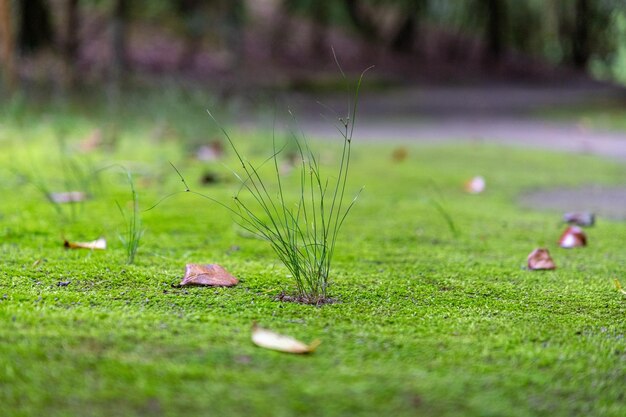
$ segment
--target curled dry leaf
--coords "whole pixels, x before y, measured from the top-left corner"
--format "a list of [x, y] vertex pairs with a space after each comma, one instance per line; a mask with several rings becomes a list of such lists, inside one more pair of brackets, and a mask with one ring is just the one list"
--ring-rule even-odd
[[81, 249], [102, 250], [106, 250], [106, 241], [103, 237], [98, 239], [90, 242], [71, 242], [65, 239], [64, 244], [65, 248], [72, 249]]
[[196, 153], [197, 159], [201, 161], [215, 161], [219, 159], [223, 156], [224, 152], [222, 143], [218, 140], [214, 140], [208, 145], [203, 145], [199, 147]]
[[221, 266], [217, 264], [206, 264], [204, 265], [191, 263], [186, 265], [185, 275], [179, 285], [180, 286], [188, 286], [192, 285], [201, 286], [223, 286], [227, 287], [234, 286], [238, 283], [238, 279], [230, 274]]
[[593, 226], [595, 222], [595, 216], [593, 213], [585, 212], [568, 212], [563, 215], [563, 221], [567, 223], [579, 226], [586, 227]]
[[393, 150], [392, 155], [392, 160], [395, 162], [401, 162], [405, 160], [408, 156], [408, 149], [405, 147], [398, 147]]
[[569, 226], [562, 234], [559, 240], [559, 245], [563, 248], [570, 248], [586, 246], [587, 242], [587, 239], [585, 234], [580, 227], [574, 226]]
[[557, 268], [547, 249], [543, 248], [537, 248], [531, 252], [528, 256], [527, 260], [528, 264], [528, 269], [533, 270], [553, 270]]
[[469, 180], [465, 184], [465, 191], [472, 194], [477, 194], [481, 193], [485, 190], [486, 186], [486, 182], [483, 176], [476, 176]]
[[72, 203], [81, 202], [87, 200], [88, 196], [85, 192], [77, 191], [72, 191], [68, 192], [53, 192], [48, 194], [48, 197], [51, 202], [58, 204]]
[[308, 345], [291, 337], [279, 334], [261, 327], [260, 328], [255, 322], [252, 327], [252, 340], [255, 345], [268, 349], [283, 352], [301, 354], [312, 353], [322, 343], [318, 340], [315, 340]]

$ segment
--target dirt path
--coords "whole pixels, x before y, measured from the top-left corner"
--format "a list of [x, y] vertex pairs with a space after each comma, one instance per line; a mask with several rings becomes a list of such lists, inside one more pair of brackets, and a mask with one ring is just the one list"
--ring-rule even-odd
[[[440, 143], [448, 141], [477, 141], [574, 152], [590, 153], [615, 158], [626, 159], [626, 133], [599, 129], [589, 129], [572, 122], [555, 122], [542, 120], [540, 112], [552, 107], [593, 105], [598, 103], [615, 102], [626, 97], [624, 90], [602, 85], [584, 85], [564, 88], [551, 87], [498, 86], [474, 88], [469, 87], [417, 88], [388, 93], [364, 93], [360, 106], [355, 138], [366, 141], [404, 141], [428, 143]], [[298, 114], [299, 124], [310, 137], [337, 138], [337, 133], [330, 123], [332, 116], [325, 120], [320, 117], [320, 113], [331, 114], [329, 110], [315, 102], [312, 98], [302, 95], [292, 95], [284, 99]], [[322, 99], [323, 104], [335, 110], [346, 109], [345, 99], [335, 96]]]

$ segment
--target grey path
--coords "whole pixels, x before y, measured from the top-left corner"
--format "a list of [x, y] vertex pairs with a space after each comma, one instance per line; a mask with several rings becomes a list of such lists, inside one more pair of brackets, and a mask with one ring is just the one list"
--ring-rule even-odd
[[573, 188], [553, 188], [545, 190], [532, 190], [518, 197], [518, 202], [521, 206], [529, 208], [549, 211], [564, 212], [591, 212], [600, 215], [600, 217], [615, 220], [622, 220], [626, 219], [626, 188], [622, 187], [610, 187], [595, 185], [585, 185], [585, 186]]
[[[592, 129], [581, 126], [575, 122], [554, 122], [540, 113], [554, 107], [579, 106], [622, 102], [626, 118], [626, 95], [623, 89], [610, 86], [588, 84], [579, 86], [555, 87], [501, 86], [481, 87], [415, 88], [389, 93], [363, 93], [354, 140], [435, 144], [474, 141], [579, 153], [586, 153], [626, 160], [626, 133], [598, 128]], [[626, 220], [626, 188], [609, 188], [590, 185], [581, 188], [565, 189], [535, 190], [519, 197], [519, 204], [528, 208], [560, 212], [581, 210], [594, 212], [602, 218]], [[298, 123], [308, 137], [337, 140], [338, 135], [331, 123], [337, 119], [331, 115], [346, 112], [345, 97], [324, 97], [322, 106], [309, 97], [302, 95], [292, 95], [284, 99], [297, 115]], [[327, 114], [325, 120], [320, 113]]]
[[[365, 92], [362, 97], [355, 136], [358, 140], [377, 141], [405, 141], [427, 143], [444, 143], [448, 141], [478, 141], [574, 152], [591, 153], [615, 158], [626, 159], [626, 132], [587, 128], [572, 122], [554, 122], [543, 120], [540, 116], [541, 111], [555, 107], [585, 105], [617, 101], [626, 97], [624, 91], [611, 86], [592, 85], [555, 87], [501, 86], [428, 88], [413, 88], [402, 91], [369, 94]], [[305, 95], [292, 95], [285, 99], [297, 114], [300, 126], [310, 137], [337, 138], [337, 133], [331, 125], [332, 115], [323, 120], [319, 113], [332, 114], [329, 108], [336, 111], [346, 109], [345, 97], [336, 96], [323, 98], [324, 107]]]

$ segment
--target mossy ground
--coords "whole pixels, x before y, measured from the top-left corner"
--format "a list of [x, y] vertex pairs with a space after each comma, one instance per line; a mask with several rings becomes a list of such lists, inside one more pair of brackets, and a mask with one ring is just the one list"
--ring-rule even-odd
[[[589, 248], [560, 250], [555, 243], [562, 229], [559, 213], [525, 211], [514, 204], [516, 195], [532, 187], [623, 183], [626, 173], [624, 166], [592, 157], [468, 144], [440, 147], [409, 146], [406, 161], [392, 161], [393, 144], [362, 144], [355, 138], [349, 189], [367, 186], [345, 225], [336, 252], [330, 294], [339, 302], [318, 307], [274, 300], [292, 284], [266, 243], [246, 236], [222, 208], [186, 193], [174, 196], [142, 215], [146, 231], [135, 265], [126, 265], [123, 247], [116, 239], [124, 224], [114, 201], [126, 207], [131, 193], [123, 175], [112, 169], [101, 172], [92, 186], [93, 199], [74, 208], [55, 209], [32, 183], [37, 177], [54, 191], [77, 184], [73, 170], [62, 170], [63, 164], [91, 169], [118, 163], [133, 169], [142, 207], [149, 207], [161, 197], [183, 188], [167, 161], [177, 164], [192, 187], [227, 203], [238, 184], [229, 181], [203, 188], [197, 180], [205, 168], [230, 176], [222, 164], [196, 162], [180, 142], [212, 138], [214, 129], [200, 107], [184, 99], [159, 110], [173, 118], [166, 136], [153, 133], [159, 121], [149, 112], [168, 100], [131, 111], [114, 123], [118, 139], [113, 150], [82, 154], [75, 149], [77, 141], [95, 127], [111, 126], [106, 111], [90, 113], [89, 108], [31, 109], [28, 103], [5, 113], [0, 130], [0, 397], [4, 416], [182, 416], [197, 415], [348, 416], [623, 416], [626, 411], [626, 298], [617, 293], [610, 280], [624, 274], [626, 224], [599, 219], [597, 226], [588, 230]], [[255, 347], [249, 339], [252, 322], [308, 341], [318, 338], [323, 343], [312, 356], [291, 356]], [[242, 280], [235, 289], [173, 288], [189, 262], [219, 263]], [[234, 139], [259, 160], [271, 153], [268, 133], [238, 131], [233, 122]], [[527, 254], [538, 245], [550, 248], [559, 269], [535, 273], [524, 269]], [[61, 239], [89, 240], [103, 234], [109, 241], [106, 252], [64, 250]], [[462, 191], [462, 182], [477, 173], [488, 179], [486, 192], [470, 196]], [[335, 162], [334, 144], [315, 142], [327, 173]], [[456, 237], [430, 201], [434, 198], [446, 209], [459, 233]], [[58, 137], [65, 139], [68, 151], [61, 158]], [[231, 154], [224, 163], [233, 167]]]

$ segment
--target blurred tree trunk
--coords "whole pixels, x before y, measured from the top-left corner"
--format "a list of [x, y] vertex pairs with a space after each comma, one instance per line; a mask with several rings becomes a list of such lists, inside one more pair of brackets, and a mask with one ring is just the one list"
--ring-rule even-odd
[[285, 43], [291, 30], [291, 24], [289, 16], [291, 11], [290, 8], [290, 3], [286, 0], [282, 0], [276, 16], [272, 25], [273, 27], [271, 38], [270, 52], [272, 59], [279, 59], [285, 51]]
[[18, 39], [20, 50], [24, 53], [33, 52], [51, 44], [52, 42], [53, 34], [50, 15], [50, 11], [47, 3], [43, 0], [18, 1], [19, 7], [20, 22]]
[[204, 27], [206, 20], [201, 13], [199, 0], [177, 0], [177, 12], [182, 18], [184, 25], [184, 32], [183, 49], [181, 54], [178, 58], [177, 66], [179, 70], [184, 70], [192, 67], [196, 56], [197, 51], [200, 47], [205, 28]]
[[78, 55], [79, 42], [78, 35], [80, 22], [78, 4], [80, 0], [66, 0], [66, 16], [65, 41], [63, 47], [63, 55], [65, 78], [65, 82], [68, 87], [73, 87], [77, 80], [77, 71], [76, 67]]
[[506, 25], [506, 10], [502, 0], [484, 0], [484, 5], [487, 16], [486, 28], [487, 36], [487, 57], [493, 62], [500, 62], [503, 54], [504, 34], [503, 30]]
[[394, 35], [391, 40], [391, 46], [393, 50], [400, 52], [411, 52], [415, 45], [417, 33], [420, 21], [427, 9], [427, 0], [413, 0], [406, 5], [403, 11], [406, 16], [404, 20]]
[[313, 28], [313, 32], [311, 38], [311, 51], [318, 56], [324, 56], [328, 53], [327, 46], [327, 32], [329, 21], [329, 16], [328, 3], [321, 1], [315, 1], [313, 7], [313, 17], [315, 25]]
[[589, 56], [589, 35], [590, 7], [589, 0], [576, 0], [575, 27], [573, 32], [572, 47], [572, 60], [574, 65], [579, 68], [584, 68], [588, 62]]
[[112, 20], [112, 78], [114, 83], [119, 84], [128, 68], [126, 41], [130, 0], [116, 0], [115, 2]]
[[242, 60], [244, 53], [243, 49], [244, 43], [244, 27], [245, 5], [243, 0], [230, 0], [229, 3], [225, 18], [225, 39], [226, 45], [232, 57], [232, 66], [237, 69], [241, 66]]
[[2, 60], [3, 80], [6, 88], [10, 93], [16, 88], [17, 77], [15, 63], [15, 47], [13, 21], [13, 16], [11, 4], [11, 0], [0, 0], [0, 39], [2, 43], [1, 48], [0, 56]]
[[417, 17], [414, 15], [408, 15], [393, 37], [391, 42], [391, 46], [394, 51], [403, 52], [410, 52], [413, 48], [415, 40], [415, 34], [417, 27]]
[[374, 39], [378, 36], [378, 32], [374, 23], [365, 15], [364, 15], [359, 7], [359, 0], [345, 0], [345, 3], [348, 14], [352, 22], [358, 31], [362, 33], [366, 37], [370, 39]]

